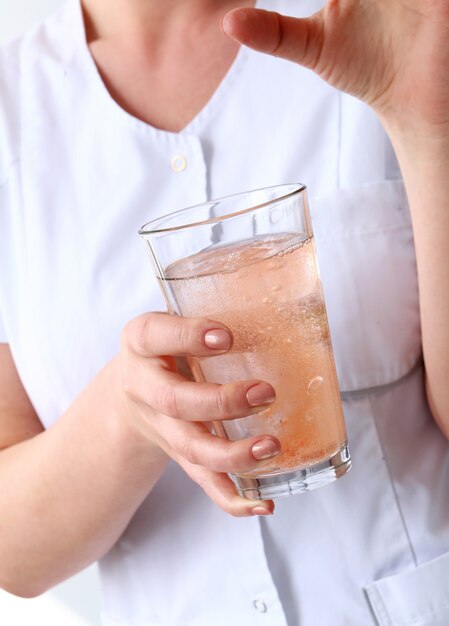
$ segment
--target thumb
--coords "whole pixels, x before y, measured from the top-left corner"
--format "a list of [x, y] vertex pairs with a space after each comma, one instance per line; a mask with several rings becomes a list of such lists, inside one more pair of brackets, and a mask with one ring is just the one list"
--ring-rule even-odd
[[317, 13], [309, 18], [296, 18], [284, 16], [274, 12], [257, 9], [234, 9], [226, 14], [222, 21], [222, 29], [225, 34], [242, 44], [259, 51], [293, 61], [312, 69], [316, 67], [322, 47], [323, 35], [322, 12]]

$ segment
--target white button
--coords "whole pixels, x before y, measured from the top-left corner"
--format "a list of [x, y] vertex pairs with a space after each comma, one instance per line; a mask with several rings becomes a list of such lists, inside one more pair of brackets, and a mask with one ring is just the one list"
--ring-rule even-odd
[[180, 154], [177, 154], [172, 157], [171, 162], [171, 167], [174, 172], [181, 172], [185, 170], [187, 166], [187, 160], [185, 156]]
[[254, 599], [253, 605], [256, 610], [261, 613], [266, 613], [267, 611], [267, 605], [262, 600], [256, 599], [255, 601]]

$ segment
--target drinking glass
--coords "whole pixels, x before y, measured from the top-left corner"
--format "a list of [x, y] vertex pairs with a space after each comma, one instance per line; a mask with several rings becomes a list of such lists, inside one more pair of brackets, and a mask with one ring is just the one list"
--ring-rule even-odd
[[265, 434], [274, 435], [281, 443], [280, 454], [252, 471], [231, 475], [240, 494], [248, 498], [267, 499], [304, 492], [326, 484], [344, 475], [350, 468], [351, 462], [321, 283], [319, 277], [305, 185], [289, 184], [241, 193], [177, 211], [145, 224], [139, 232], [148, 245], [158, 281], [164, 294], [169, 312], [175, 315], [202, 317], [221, 322], [232, 331], [234, 339], [232, 349], [224, 355], [188, 359], [195, 380], [222, 383], [248, 379], [260, 379], [272, 384], [276, 392], [276, 401], [256, 414], [212, 423], [215, 435], [234, 440]]

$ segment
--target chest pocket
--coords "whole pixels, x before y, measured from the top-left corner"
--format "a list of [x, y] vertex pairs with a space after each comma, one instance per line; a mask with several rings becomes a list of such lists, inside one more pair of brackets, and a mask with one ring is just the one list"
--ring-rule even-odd
[[420, 358], [421, 350], [418, 292], [412, 227], [409, 209], [402, 181], [383, 181], [378, 183], [337, 190], [331, 194], [310, 199], [312, 221], [316, 242], [318, 259], [325, 297], [340, 387], [343, 393], [360, 392], [389, 384], [405, 376]]
[[410, 571], [374, 582], [364, 589], [378, 626], [447, 626], [449, 622], [449, 587], [447, 574], [449, 569], [449, 552]]

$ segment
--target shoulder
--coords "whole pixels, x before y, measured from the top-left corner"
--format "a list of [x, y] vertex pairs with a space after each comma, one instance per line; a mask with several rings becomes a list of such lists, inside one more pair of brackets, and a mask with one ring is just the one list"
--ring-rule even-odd
[[23, 103], [32, 100], [38, 101], [48, 95], [48, 80], [52, 72], [52, 67], [62, 64], [66, 50], [64, 44], [63, 32], [67, 27], [69, 9], [71, 1], [63, 4], [61, 8], [21, 36], [0, 46], [0, 185], [7, 181], [11, 165], [21, 159], [21, 134], [23, 130]]

